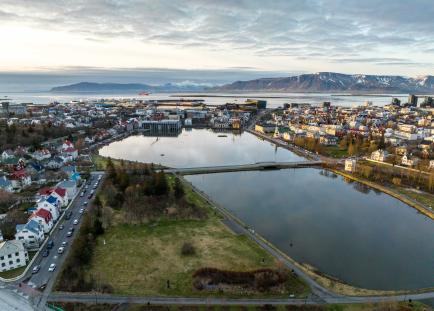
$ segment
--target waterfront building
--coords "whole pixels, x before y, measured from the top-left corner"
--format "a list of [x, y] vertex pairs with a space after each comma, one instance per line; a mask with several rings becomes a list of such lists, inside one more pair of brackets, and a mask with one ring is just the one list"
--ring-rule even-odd
[[357, 163], [356, 159], [353, 158], [349, 158], [345, 160], [345, 171], [351, 172], [352, 173], [356, 171], [356, 163]]
[[371, 153], [371, 157], [370, 158], [375, 161], [383, 162], [387, 159], [388, 155], [388, 152], [384, 150], [380, 149], [377, 150]]
[[152, 132], [162, 132], [160, 133], [169, 132], [177, 132], [181, 130], [182, 126], [181, 122], [182, 121], [178, 120], [162, 119], [164, 120], [153, 121], [155, 120], [148, 120], [142, 121], [142, 129], [148, 130]]
[[411, 106], [415, 107], [417, 106], [418, 98], [416, 95], [412, 94], [411, 93], [408, 97], [408, 104]]

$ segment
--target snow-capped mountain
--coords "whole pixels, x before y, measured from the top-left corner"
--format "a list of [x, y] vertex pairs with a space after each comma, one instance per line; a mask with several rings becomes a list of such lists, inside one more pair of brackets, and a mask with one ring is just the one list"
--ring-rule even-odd
[[380, 92], [397, 93], [434, 93], [434, 76], [426, 76], [414, 78], [408, 78], [400, 76], [372, 75], [367, 75], [357, 74], [351, 75], [329, 72], [321, 72], [313, 74], [304, 74], [296, 76], [277, 78], [266, 78], [247, 81], [239, 81], [211, 89], [214, 91], [266, 91], [289, 92], [332, 92], [336, 91], [341, 92], [369, 92], [376, 93]]

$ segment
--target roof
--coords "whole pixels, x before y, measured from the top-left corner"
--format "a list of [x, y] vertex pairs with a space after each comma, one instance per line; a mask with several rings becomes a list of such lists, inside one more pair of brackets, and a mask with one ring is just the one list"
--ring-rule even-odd
[[53, 205], [57, 203], [58, 199], [55, 197], [51, 195], [46, 199], [47, 202]]
[[44, 187], [40, 189], [39, 188], [38, 193], [41, 195], [48, 195], [46, 196], [50, 195], [53, 190], [52, 188], [48, 187]]
[[76, 186], [76, 182], [71, 180], [65, 180], [67, 181], [63, 181], [58, 184], [58, 187], [65, 188], [75, 188]]
[[25, 224], [20, 224], [16, 225], [16, 231], [17, 233], [23, 230], [24, 229], [26, 229], [33, 232], [37, 234], [41, 231], [40, 224], [36, 221], [32, 219], [31, 219]]
[[64, 197], [66, 194], [66, 189], [59, 187], [58, 187], [53, 191], [57, 194], [62, 197]]
[[43, 208], [39, 208], [34, 214], [36, 216], [43, 218], [46, 222], [47, 224], [52, 218], [52, 217], [51, 213]]
[[10, 254], [16, 252], [23, 251], [25, 250], [22, 242], [21, 241], [13, 240], [6, 240], [8, 241], [1, 242], [0, 245], [0, 253], [3, 254]]
[[12, 173], [11, 173], [10, 177], [13, 179], [24, 178], [28, 176], [25, 170], [24, 169], [20, 169], [22, 170], [15, 171]]
[[1, 178], [0, 176], [0, 188], [3, 188], [11, 186], [11, 182], [10, 181], [6, 176], [2, 176]]

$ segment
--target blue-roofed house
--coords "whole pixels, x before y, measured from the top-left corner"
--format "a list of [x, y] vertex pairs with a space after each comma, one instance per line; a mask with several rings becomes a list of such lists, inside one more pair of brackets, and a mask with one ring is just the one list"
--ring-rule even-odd
[[27, 249], [34, 249], [39, 247], [42, 243], [44, 239], [44, 231], [42, 225], [32, 219], [25, 224], [20, 224], [16, 225], [16, 230], [15, 239], [21, 241]]
[[6, 176], [2, 176], [1, 178], [0, 176], [0, 188], [8, 192], [13, 192], [13, 187], [11, 182]]
[[60, 214], [59, 210], [60, 210], [61, 203], [58, 198], [52, 195], [51, 195], [47, 197], [47, 198], [39, 200], [37, 203], [38, 207], [38, 209], [42, 208], [49, 211], [51, 213], [54, 223], [59, 218]]

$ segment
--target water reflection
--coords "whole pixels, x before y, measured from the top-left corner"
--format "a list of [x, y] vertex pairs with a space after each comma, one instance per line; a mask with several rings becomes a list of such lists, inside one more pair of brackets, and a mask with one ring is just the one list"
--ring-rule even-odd
[[291, 170], [243, 172], [187, 176], [186, 178], [215, 201], [233, 212], [256, 231], [299, 262], [307, 263], [323, 272], [356, 286], [380, 289], [414, 289], [434, 286], [434, 223], [429, 219], [395, 198], [380, 192], [375, 192], [365, 186], [353, 181], [346, 182], [342, 177], [331, 177], [329, 173], [314, 169], [291, 169]]
[[253, 135], [249, 133], [216, 132], [204, 129], [196, 129], [184, 130], [177, 137], [163, 136], [156, 137], [140, 135], [131, 136], [121, 141], [111, 143], [111, 144], [100, 149], [100, 154], [114, 158], [145, 162], [151, 162], [164, 165], [171, 167], [193, 167], [223, 165], [247, 164], [264, 161], [298, 161], [304, 159], [285, 149], [279, 148], [268, 142], [259, 140]]

